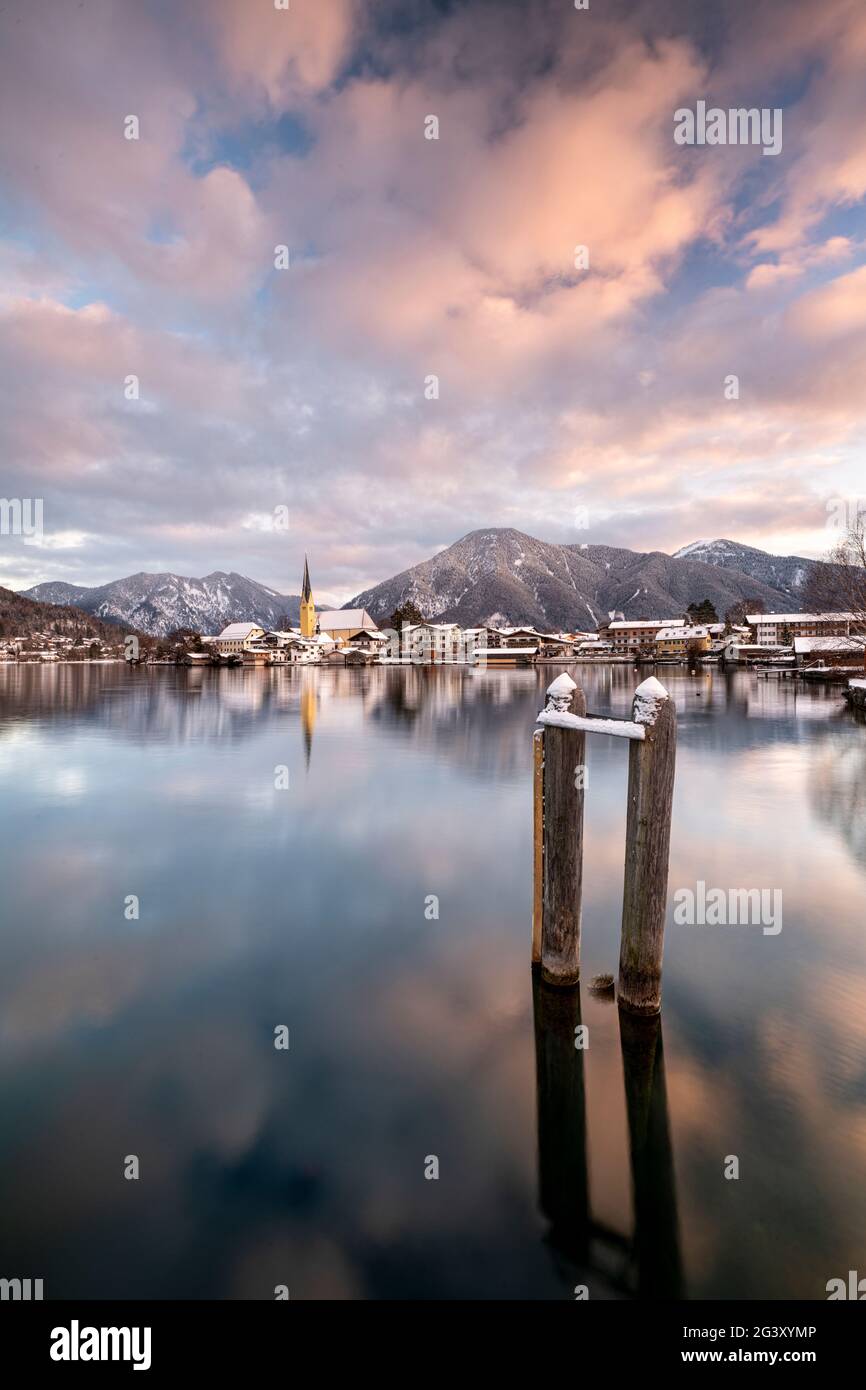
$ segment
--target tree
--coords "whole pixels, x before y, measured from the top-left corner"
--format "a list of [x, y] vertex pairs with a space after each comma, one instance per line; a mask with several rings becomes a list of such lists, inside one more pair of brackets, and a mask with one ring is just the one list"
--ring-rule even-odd
[[746, 598], [735, 603], [725, 612], [725, 623], [728, 630], [735, 626], [745, 626], [747, 615], [751, 613], [758, 614], [764, 612], [763, 600]]
[[807, 611], [851, 613], [860, 629], [866, 625], [866, 513], [859, 506], [855, 517], [851, 518], [836, 543], [827, 554], [824, 561], [814, 562], [810, 567], [803, 590]]
[[719, 619], [715, 608], [710, 599], [706, 598], [700, 602], [688, 605], [687, 612], [693, 623], [700, 624], [718, 623]]
[[704, 646], [700, 639], [690, 639], [686, 645], [686, 657], [689, 668], [693, 669], [697, 666], [699, 659], [704, 651]]
[[410, 599], [397, 606], [386, 623], [386, 627], [399, 633], [402, 629], [403, 624], [409, 624], [413, 625], [425, 622], [425, 620], [416, 604]]

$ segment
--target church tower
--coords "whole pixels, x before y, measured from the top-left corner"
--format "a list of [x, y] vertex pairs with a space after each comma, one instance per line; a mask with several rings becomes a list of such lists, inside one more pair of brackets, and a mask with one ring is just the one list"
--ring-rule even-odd
[[305, 555], [304, 573], [300, 607], [300, 621], [301, 635], [306, 638], [314, 638], [316, 631], [316, 620], [315, 607], [312, 594], [307, 559]]

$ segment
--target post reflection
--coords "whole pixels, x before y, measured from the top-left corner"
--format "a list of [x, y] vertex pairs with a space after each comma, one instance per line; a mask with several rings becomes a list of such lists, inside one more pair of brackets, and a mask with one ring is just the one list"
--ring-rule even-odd
[[575, 1031], [581, 1024], [580, 988], [556, 988], [542, 982], [539, 971], [533, 973], [538, 1115], [539, 1199], [542, 1211], [550, 1223], [549, 1239], [552, 1246], [580, 1264], [587, 1258], [589, 1231], [589, 1197], [584, 1068], [584, 1052], [575, 1048]]
[[581, 1026], [580, 990], [548, 986], [535, 973], [533, 987], [537, 1085], [539, 1205], [549, 1224], [547, 1238], [562, 1278], [570, 1285], [587, 1284], [590, 1297], [637, 1297], [643, 1299], [679, 1299], [684, 1297], [672, 1148], [670, 1134], [660, 1017], [638, 1017], [618, 1010], [627, 1109], [634, 1220], [631, 1237], [593, 1220], [590, 1197], [585, 1086], [585, 1051], [575, 1047], [576, 1030]]
[[638, 1297], [659, 1299], [682, 1299], [683, 1287], [674, 1170], [665, 1079], [661, 1016], [640, 1017], [619, 1009], [619, 1017], [629, 1134], [634, 1216], [633, 1250]]

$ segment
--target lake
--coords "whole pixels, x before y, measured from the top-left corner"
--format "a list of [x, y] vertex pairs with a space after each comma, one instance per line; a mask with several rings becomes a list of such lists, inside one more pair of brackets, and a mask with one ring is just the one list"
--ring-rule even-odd
[[[826, 1298], [826, 1281], [866, 1267], [866, 728], [846, 710], [837, 688], [670, 668], [659, 673], [678, 703], [679, 734], [661, 1023], [634, 1024], [586, 986], [618, 963], [628, 743], [589, 737], [581, 991], [534, 988], [530, 964], [533, 726], [557, 667], [491, 671], [453, 668], [212, 669], [0, 665], [0, 1118], [0, 1277], [44, 1278], [45, 1298], [272, 1298], [280, 1285], [294, 1298], [571, 1298], [582, 1284], [593, 1298]], [[677, 925], [672, 893], [697, 884], [781, 890], [784, 927]], [[594, 665], [577, 671], [591, 711], [624, 717], [642, 672]], [[589, 1026], [585, 1052], [572, 1045], [578, 1023]]]

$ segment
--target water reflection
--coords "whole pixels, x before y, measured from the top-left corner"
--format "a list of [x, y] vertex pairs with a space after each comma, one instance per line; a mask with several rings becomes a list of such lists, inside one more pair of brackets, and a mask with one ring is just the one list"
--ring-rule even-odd
[[618, 1010], [628, 1118], [634, 1211], [634, 1257], [637, 1273], [637, 1292], [644, 1297], [663, 1299], [683, 1298], [683, 1290], [675, 1183], [663, 1055], [662, 1024], [660, 1016], [643, 1018]]
[[646, 1299], [680, 1299], [684, 1296], [673, 1160], [664, 1069], [661, 1019], [637, 1017], [618, 1009], [628, 1126], [633, 1208], [633, 1230], [631, 1237], [593, 1218], [590, 1196], [584, 1069], [593, 1063], [593, 1050], [575, 1046], [581, 1019], [580, 989], [556, 989], [533, 976], [538, 1122], [539, 1206], [550, 1224], [548, 1238], [565, 1283], [588, 1287], [590, 1297], [640, 1297]]
[[816, 752], [809, 786], [812, 802], [819, 817], [837, 831], [860, 863], [866, 864], [866, 729], [863, 738], [852, 746], [852, 740], [841, 730], [834, 738], [828, 738]]
[[[268, 1283], [289, 1282], [293, 1296], [570, 1298], [580, 1282], [596, 1297], [822, 1297], [826, 1280], [857, 1266], [866, 1245], [866, 945], [864, 941], [866, 729], [849, 717], [837, 692], [734, 675], [666, 673], [681, 721], [670, 884], [771, 884], [785, 891], [782, 934], [667, 926], [664, 1025], [630, 1020], [594, 997], [530, 988], [531, 732], [554, 668], [514, 671], [398, 668], [250, 671], [0, 666], [0, 1183], [6, 1199], [0, 1265], [49, 1279], [56, 1294], [269, 1297]], [[627, 756], [617, 739], [590, 741], [582, 956], [585, 977], [617, 966]], [[599, 668], [581, 671], [590, 710], [624, 715], [641, 672]], [[141, 1148], [148, 1178], [135, 1195], [118, 1182], [116, 1157]], [[274, 1063], [274, 1023], [290, 1025], [292, 1050]], [[741, 1155], [742, 1180], [723, 1180], [725, 1154]], [[124, 920], [124, 896], [141, 894], [141, 920]], [[441, 1158], [439, 1183], [422, 1178], [428, 1153]], [[589, 1053], [574, 1049], [574, 1027], [591, 1026]], [[289, 790], [274, 789], [275, 766], [290, 768]], [[439, 896], [439, 919], [424, 918], [426, 895]]]
[[583, 1050], [576, 1047], [576, 1031], [581, 1025], [580, 989], [558, 989], [543, 983], [538, 972], [533, 972], [533, 991], [537, 1084], [539, 1176], [539, 1204], [550, 1225], [549, 1240], [554, 1249], [574, 1262], [577, 1269], [586, 1263], [589, 1250], [590, 1209], [586, 1133], [586, 1106]]

